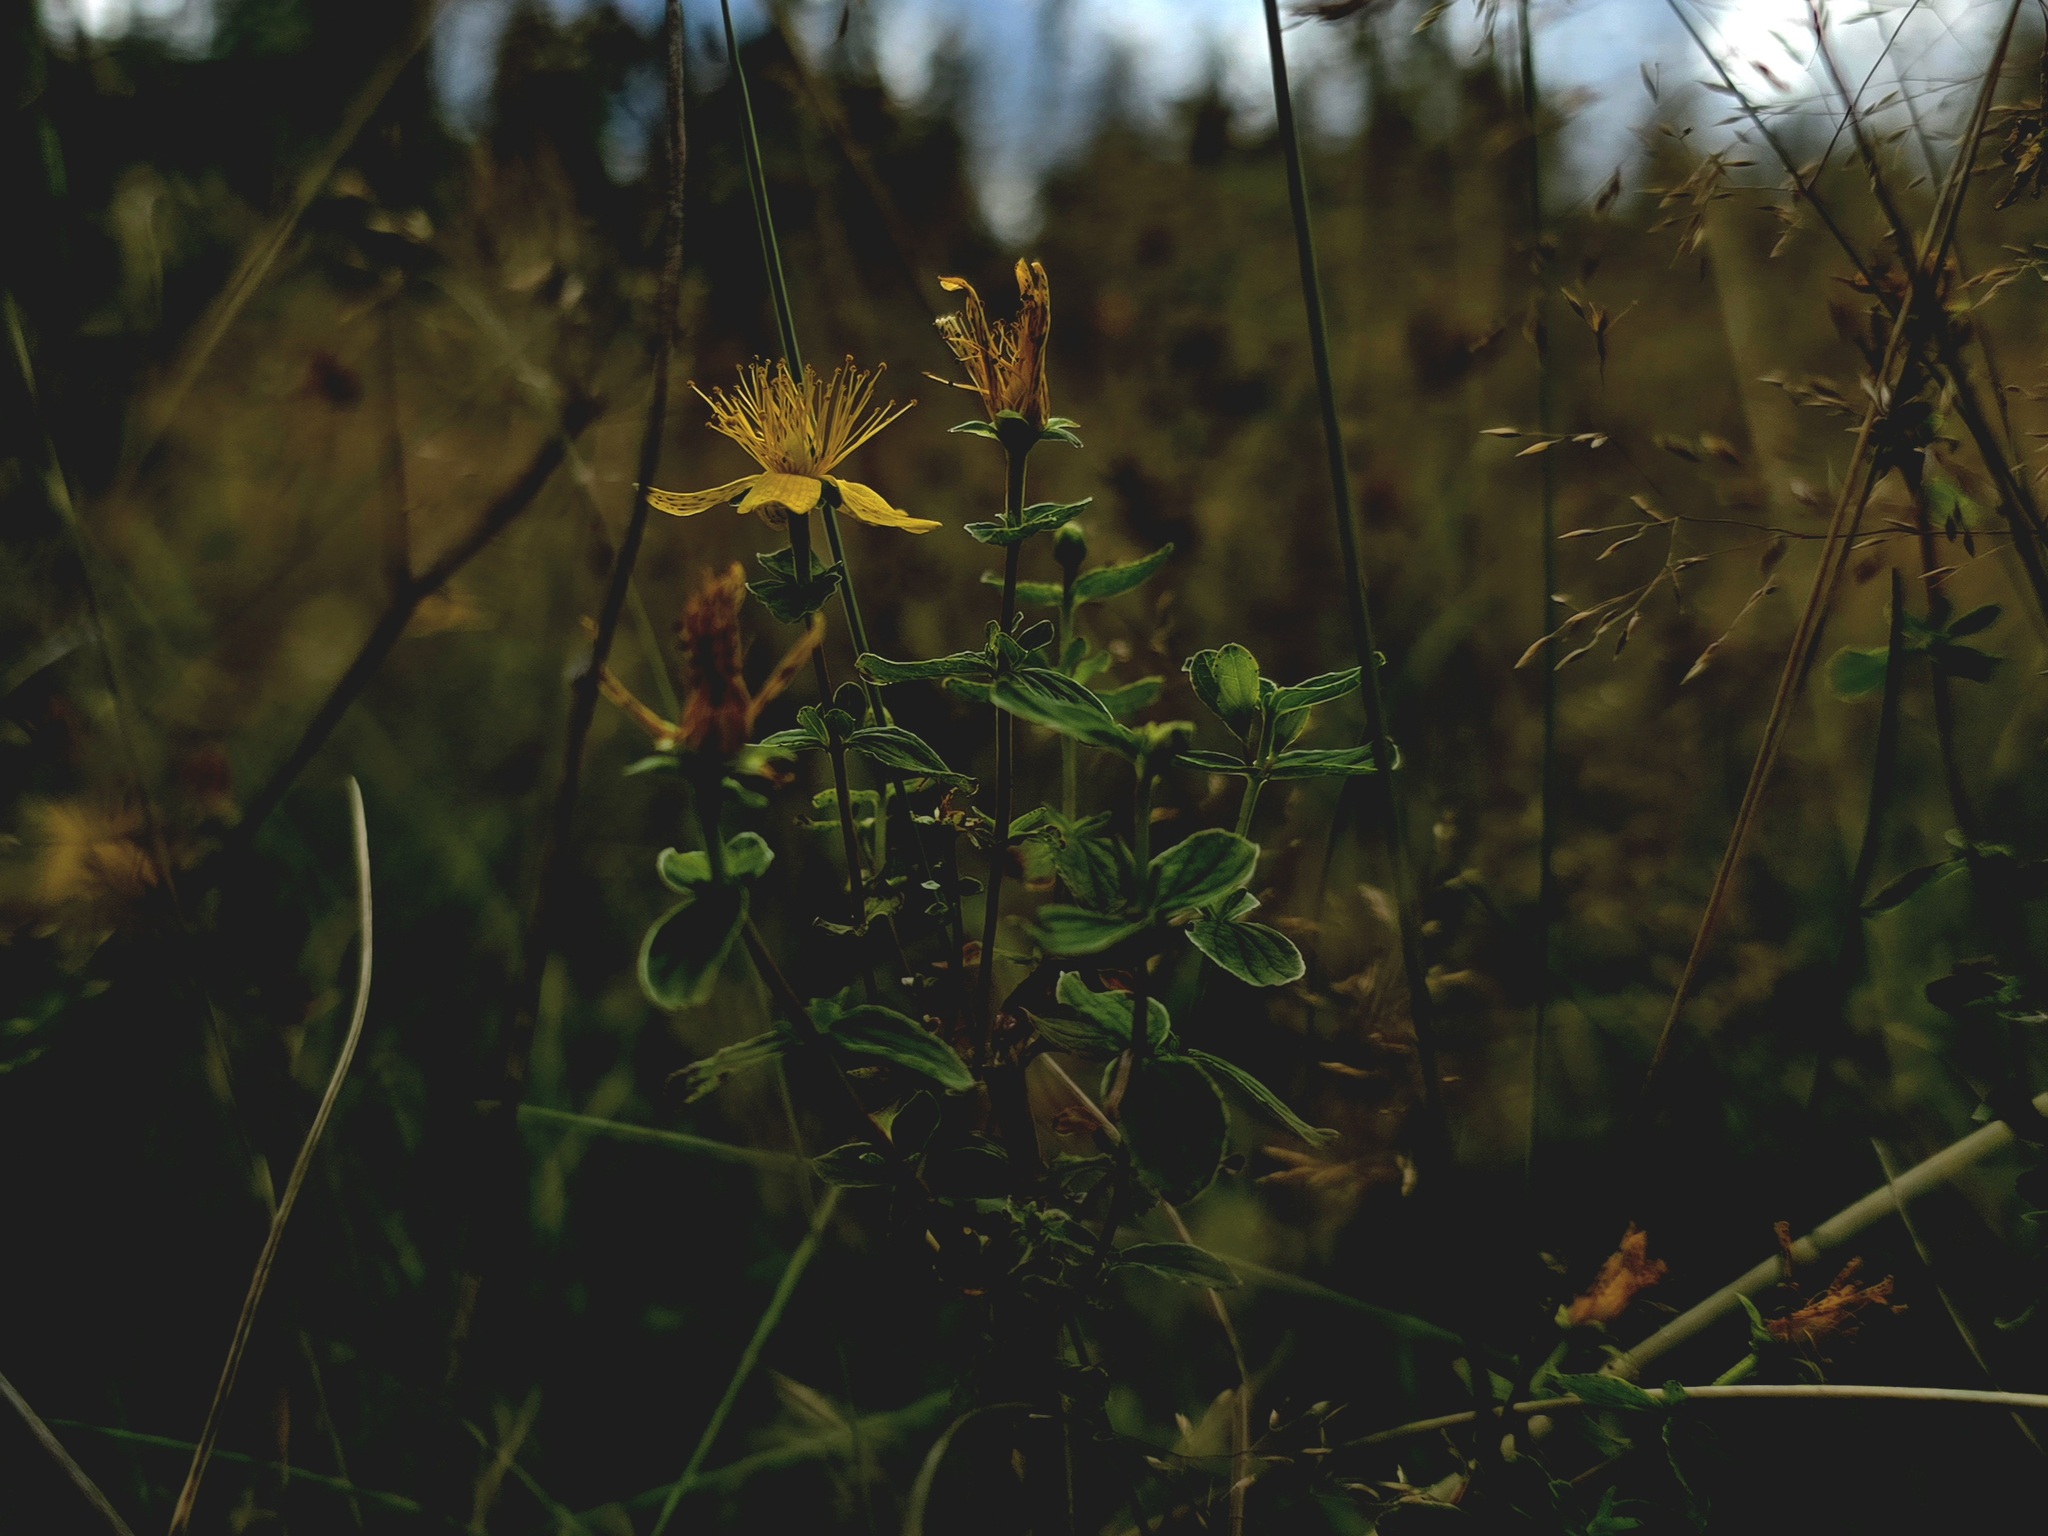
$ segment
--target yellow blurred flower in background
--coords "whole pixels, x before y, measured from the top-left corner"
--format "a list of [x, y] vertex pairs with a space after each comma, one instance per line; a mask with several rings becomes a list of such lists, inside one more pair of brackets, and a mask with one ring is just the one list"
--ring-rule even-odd
[[51, 916], [67, 915], [95, 925], [110, 922], [159, 883], [160, 875], [156, 862], [143, 844], [143, 820], [138, 810], [110, 806], [84, 799], [33, 802], [25, 807], [25, 845], [32, 858], [32, 901]]
[[875, 406], [872, 395], [882, 370], [860, 371], [849, 359], [824, 378], [807, 365], [797, 378], [784, 362], [745, 364], [733, 389], [696, 390], [712, 411], [711, 429], [737, 442], [761, 467], [761, 471], [706, 490], [686, 493], [649, 489], [649, 505], [676, 516], [690, 516], [737, 501], [739, 513], [809, 514], [831, 488], [843, 509], [865, 523], [915, 533], [930, 532], [941, 524], [907, 515], [870, 487], [831, 474], [840, 463], [915, 404]]

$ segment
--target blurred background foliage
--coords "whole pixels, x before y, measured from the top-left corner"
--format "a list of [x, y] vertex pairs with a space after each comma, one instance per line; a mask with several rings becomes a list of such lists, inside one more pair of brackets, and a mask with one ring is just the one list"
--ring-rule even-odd
[[[517, 1304], [501, 1317], [464, 1402], [444, 1394], [476, 1100], [490, 1093], [520, 966], [582, 618], [593, 611], [632, 496], [662, 184], [656, 41], [613, 11], [520, 8], [498, 44], [487, 125], [473, 138], [445, 124], [401, 0], [224, 3], [205, 47], [48, 34], [29, 0], [8, 3], [2, 221], [9, 365], [0, 371], [0, 1364], [137, 1520], [154, 1520], [213, 1381], [273, 1180], [289, 1164], [344, 1027], [355, 924], [342, 786], [363, 782], [376, 870], [377, 976], [365, 1049], [288, 1244], [200, 1524], [213, 1529], [412, 1529], [407, 1499], [509, 1530], [646, 1529], [647, 1502], [678, 1471], [805, 1218], [786, 1174], [526, 1121]], [[1539, 249], [1529, 222], [1526, 129], [1502, 53], [1409, 35], [1423, 5], [1373, 7], [1343, 27], [1345, 67], [1368, 83], [1357, 132], [1312, 154], [1313, 190], [1352, 465], [1431, 917], [1460, 1159], [1477, 1222], [1533, 1232], [1561, 1295], [1583, 1286], [1627, 1221], [1673, 1267], [1660, 1297], [1683, 1305], [1879, 1180], [1870, 1136], [1912, 1158], [1969, 1128], [1968, 1087], [1923, 985], [1984, 946], [1959, 881], [1867, 927], [1848, 911], [1877, 708], [1814, 687], [1735, 908], [1688, 1016], [1667, 1115], [1641, 1124], [1636, 1091], [1747, 770], [1848, 438], [1761, 376], [1854, 383], [1834, 308], [1855, 311], [1838, 256], [1775, 176], [1702, 177], [1682, 112], [1661, 101], [1620, 193], [1561, 201]], [[1034, 495], [1094, 498], [1083, 521], [1097, 559], [1173, 543], [1146, 593], [1091, 610], [1121, 679], [1164, 673], [1161, 717], [1197, 717], [1178, 668], [1228, 639], [1286, 681], [1339, 665], [1347, 649], [1278, 147], [1218, 90], [1159, 122], [1115, 108], [1051, 179], [1031, 252], [1052, 273], [1054, 405], [1083, 428], [1085, 452], [1046, 449]], [[1402, 1199], [1413, 1095], [1389, 906], [1371, 840], [1334, 780], [1268, 810], [1267, 906], [1311, 956], [1308, 980], [1269, 1008], [1218, 992], [1190, 1038], [1224, 1043], [1314, 1120], [1344, 1134], [1308, 1164], [1243, 1146], [1245, 1175], [1190, 1213], [1205, 1241], [1339, 1295], [1247, 1291], [1241, 1322], [1266, 1402], [1349, 1403], [1360, 1431], [1458, 1397], [1441, 1358], [1344, 1297], [1442, 1319]], [[1014, 255], [984, 228], [953, 106], [979, 83], [957, 58], [915, 104], [877, 84], [860, 6], [822, 55], [771, 26], [747, 45], [799, 325], [813, 359], [888, 364], [884, 390], [922, 401], [852, 472], [946, 530], [923, 540], [849, 529], [877, 650], [895, 657], [976, 643], [990, 555], [956, 531], [998, 502], [992, 456], [942, 429], [970, 414], [931, 326], [943, 272], [997, 296]], [[825, 1245], [686, 1518], [694, 1528], [890, 1529], [966, 1346], [958, 1308], [915, 1263], [849, 1226]], [[773, 1088], [679, 1109], [663, 1083], [765, 1015], [751, 982], [669, 1018], [633, 979], [633, 948], [662, 897], [651, 853], [687, 836], [674, 792], [619, 771], [643, 750], [630, 725], [599, 715], [576, 825], [572, 920], [549, 958], [531, 1104], [764, 1147], [787, 1144]], [[1634, 517], [1631, 496], [1688, 522], [1678, 554], [1713, 554], [1665, 590], [1617, 659], [1606, 645], [1560, 675], [1560, 896], [1541, 1148], [1525, 1203], [1541, 670], [1514, 667], [1544, 627], [1534, 426], [1540, 306], [1562, 430], [1605, 436], [1549, 459], [1560, 528]], [[678, 403], [663, 448], [663, 484], [711, 485], [746, 468], [683, 382], [728, 379], [774, 330], [748, 210], [735, 95], [713, 39], [692, 55]], [[1786, 1529], [1818, 1511], [1874, 1519], [1923, 1497], [1989, 1510], [2026, 1447], [1979, 1420], [1840, 1420], [1814, 1428], [1810, 1449], [1729, 1426], [1730, 1461], [1767, 1454], [1798, 1487], [1769, 1498], [1738, 1479], [1725, 1507]], [[1961, 607], [2004, 601], [1993, 682], [1962, 686], [1959, 739], [1983, 822], [2026, 850], [2042, 824], [2040, 631], [1960, 463], [1958, 495], [1986, 532], [1950, 589]], [[215, 855], [372, 629], [395, 588], [456, 540], [562, 425], [565, 406], [602, 402], [529, 510], [422, 606], [244, 861]], [[1115, 1340], [1118, 1425], [1163, 1445], [1230, 1379], [1197, 1298], [1139, 1297]], [[772, 546], [751, 520], [655, 521], [614, 665], [644, 698], [675, 664], [669, 628], [698, 574]], [[1987, 1329], [2025, 1302], [2009, 1177], [1992, 1168], [1921, 1218], [1962, 1306]], [[1872, 1379], [1976, 1380], [1903, 1234], [1872, 1237], [1913, 1309], [1854, 1347]], [[836, 849], [800, 823], [812, 782], [769, 813], [784, 851], [757, 906], [808, 975], [815, 915], [835, 915]], [[1942, 857], [1951, 822], [1918, 689], [1906, 701], [1900, 795], [1879, 876]], [[1653, 579], [1663, 535], [1564, 543], [1560, 582], [1582, 604]], [[2037, 383], [2043, 306], [2026, 279], [1987, 306], [2010, 384]], [[1882, 645], [1893, 538], [1860, 558], [1829, 644]], [[900, 690], [904, 722], [986, 773], [986, 720], [943, 695]], [[11, 1428], [0, 1497], [57, 1531], [76, 1518]], [[1982, 266], [2039, 229], [2038, 204], [1972, 202], [1961, 247]], [[1475, 1279], [1508, 1335], [1537, 1315], [1503, 1237], [1500, 1275]], [[1184, 775], [1172, 814], [1204, 825], [1235, 803]], [[1057, 783], [1057, 747], [1026, 733], [1025, 785]], [[1915, 1492], [1838, 1459], [1899, 1456]], [[2023, 1337], [1999, 1340], [2014, 1378], [2037, 1365]], [[786, 638], [755, 612], [758, 667]], [[1905, 517], [1895, 482], [1865, 526]]]

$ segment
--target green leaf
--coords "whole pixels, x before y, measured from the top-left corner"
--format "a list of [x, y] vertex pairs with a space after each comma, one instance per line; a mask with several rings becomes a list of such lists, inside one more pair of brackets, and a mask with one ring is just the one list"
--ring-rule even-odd
[[782, 756], [794, 756], [797, 752], [829, 747], [829, 740], [820, 737], [807, 724], [773, 733], [755, 745]]
[[638, 758], [623, 770], [623, 777], [650, 776], [686, 779], [692, 778], [690, 767], [674, 752], [657, 752]]
[[1828, 676], [1830, 688], [1839, 699], [1848, 700], [1867, 697], [1884, 689], [1889, 657], [1889, 647], [1864, 648], [1846, 647], [1837, 651], [1829, 661]]
[[1339, 1133], [1332, 1129], [1313, 1126], [1294, 1111], [1276, 1094], [1251, 1073], [1224, 1058], [1200, 1051], [1191, 1051], [1187, 1054], [1211, 1073], [1212, 1077], [1219, 1076], [1237, 1087], [1261, 1107], [1267, 1114], [1301, 1140], [1312, 1146], [1324, 1146], [1338, 1139]]
[[1103, 913], [1076, 906], [1049, 904], [1040, 908], [1034, 926], [1034, 935], [1041, 946], [1053, 955], [1084, 956], [1099, 953], [1145, 930], [1149, 925], [1148, 919]]
[[1049, 668], [1029, 667], [996, 679], [990, 698], [999, 707], [1028, 720], [1102, 749], [1135, 759], [1141, 747], [1141, 738], [1115, 721], [1093, 693], [1084, 686]]
[[1357, 693], [1360, 686], [1360, 670], [1355, 666], [1345, 670], [1318, 675], [1297, 684], [1277, 688], [1268, 701], [1269, 708], [1275, 715], [1295, 713]]
[[1148, 1057], [1134, 1063], [1120, 1112], [1121, 1123], [1136, 1169], [1167, 1200], [1180, 1205], [1200, 1194], [1213, 1180], [1227, 1150], [1227, 1115], [1214, 1083], [1200, 1067], [1186, 1057]]
[[1658, 1407], [1658, 1401], [1636, 1385], [1619, 1377], [1594, 1374], [1559, 1374], [1550, 1379], [1560, 1393], [1576, 1397], [1590, 1405], [1618, 1410], [1641, 1411]]
[[832, 1149], [812, 1159], [812, 1166], [823, 1183], [839, 1188], [870, 1188], [887, 1187], [895, 1183], [888, 1160], [872, 1145], [862, 1142], [853, 1142]]
[[1136, 589], [1156, 573], [1175, 552], [1175, 545], [1168, 543], [1157, 550], [1134, 561], [1103, 567], [1081, 574], [1074, 583], [1075, 605], [1104, 601]]
[[1981, 683], [1988, 682], [1994, 675], [2003, 658], [1975, 647], [1951, 642], [1944, 638], [1931, 643], [1928, 648], [1928, 655], [1931, 662], [1947, 674], [1965, 680]]
[[1876, 914], [1888, 911], [1901, 905], [1927, 886], [1964, 868], [1964, 860], [1952, 859], [1909, 870], [1889, 881], [1863, 904], [1862, 911], [1866, 914]]
[[[1130, 1047], [1134, 994], [1111, 990], [1099, 991], [1089, 988], [1079, 973], [1067, 972], [1060, 975], [1055, 994], [1059, 1003], [1084, 1027], [1085, 1038], [1098, 1043], [1086, 1047], [1062, 1045], [1081, 1054], [1115, 1055]], [[1170, 1015], [1165, 1005], [1157, 998], [1147, 997], [1147, 1040], [1155, 1052], [1163, 1050], [1171, 1037]]]
[[1946, 635], [1951, 638], [1962, 638], [1988, 629], [2002, 617], [2002, 606], [1996, 603], [1983, 605], [1968, 611], [1954, 619], [1946, 628]]
[[[712, 874], [708, 854], [701, 850], [680, 851], [670, 848], [662, 851], [657, 860], [657, 874], [671, 889], [688, 895], [711, 882]], [[756, 879], [770, 867], [774, 858], [773, 850], [759, 834], [748, 830], [729, 839], [725, 846], [726, 871], [730, 878], [744, 881]]]
[[1258, 845], [1231, 832], [1213, 828], [1200, 830], [1151, 861], [1149, 881], [1155, 911], [1166, 914], [1208, 906], [1233, 893], [1251, 879], [1259, 856]]
[[870, 680], [883, 685], [904, 682], [956, 677], [987, 677], [992, 669], [987, 657], [982, 651], [966, 651], [927, 660], [895, 661], [868, 652], [856, 658], [857, 669]]
[[968, 435], [1000, 441], [999, 434], [990, 422], [979, 418], [962, 422], [948, 429], [951, 434]]
[[794, 551], [786, 548], [757, 554], [766, 574], [758, 580], [747, 584], [747, 590], [759, 599], [778, 620], [787, 623], [802, 622], [824, 605], [838, 588], [844, 573], [841, 565], [813, 566], [810, 581], [800, 581], [796, 576]]
[[1186, 930], [1190, 942], [1223, 970], [1254, 987], [1271, 987], [1289, 984], [1305, 975], [1305, 961], [1292, 941], [1275, 929], [1261, 924], [1237, 922], [1209, 915], [1194, 922]]
[[[1294, 749], [1282, 752], [1273, 759], [1269, 775], [1275, 781], [1322, 777], [1359, 776], [1378, 772], [1374, 746], [1367, 744], [1355, 747], [1328, 749]], [[1398, 749], [1395, 754], [1395, 767], [1400, 766]]]
[[695, 1102], [709, 1095], [738, 1073], [775, 1060], [787, 1050], [794, 1038], [785, 1027], [778, 1026], [775, 1030], [727, 1045], [710, 1056], [691, 1063], [676, 1074], [686, 1103]]
[[673, 848], [663, 849], [657, 858], [657, 872], [662, 881], [673, 891], [686, 894], [711, 881], [711, 874], [708, 854], [701, 850], [679, 851]]
[[1209, 1289], [1235, 1289], [1241, 1284], [1238, 1276], [1223, 1259], [1193, 1244], [1176, 1242], [1131, 1243], [1116, 1252], [1117, 1268], [1135, 1268], [1181, 1282]]
[[774, 851], [760, 834], [750, 831], [743, 831], [727, 841], [725, 847], [727, 873], [731, 878], [747, 881], [758, 879], [774, 862]]
[[1241, 759], [1222, 753], [1198, 750], [1181, 753], [1178, 759], [1179, 766], [1197, 771], [1244, 777], [1252, 777], [1255, 771], [1252, 765]]
[[[1017, 583], [1016, 597], [1019, 604], [1029, 606], [1059, 606], [1064, 598], [1060, 583], [1021, 580]], [[983, 585], [998, 589], [1005, 585], [1005, 574], [998, 571], [983, 571], [980, 578]]]
[[1053, 870], [1081, 904], [1101, 912], [1122, 907], [1126, 895], [1122, 873], [1114, 848], [1106, 839], [1073, 835], [1053, 855]]
[[1257, 723], [1262, 705], [1258, 664], [1249, 649], [1232, 643], [1221, 648], [1197, 652], [1186, 661], [1185, 668], [1198, 698], [1240, 738], [1248, 738]]
[[952, 1092], [970, 1092], [976, 1084], [972, 1074], [954, 1050], [910, 1017], [876, 1005], [863, 1005], [820, 1025], [829, 1041], [841, 1050], [885, 1059], [928, 1078]]
[[678, 1009], [699, 1005], [709, 997], [745, 920], [748, 907], [747, 889], [741, 885], [705, 886], [659, 919], [648, 930], [639, 949], [638, 974], [645, 994], [660, 1007]]
[[1126, 718], [1141, 712], [1157, 702], [1163, 690], [1164, 679], [1156, 676], [1143, 678], [1117, 688], [1095, 690], [1099, 701], [1114, 717]]
[[1084, 446], [1076, 431], [1078, 423], [1069, 418], [1055, 416], [1047, 419], [1042, 430], [1041, 436], [1043, 440], [1057, 441], [1077, 448]]
[[930, 746], [915, 734], [897, 725], [863, 727], [847, 736], [847, 746], [886, 768], [954, 784], [971, 784], [973, 780], [950, 769]]
[[1085, 510], [1093, 500], [1087, 498], [1072, 504], [1041, 503], [1025, 507], [1014, 522], [978, 522], [965, 525], [965, 531], [979, 542], [1001, 548], [1020, 544], [1037, 535], [1053, 531]]

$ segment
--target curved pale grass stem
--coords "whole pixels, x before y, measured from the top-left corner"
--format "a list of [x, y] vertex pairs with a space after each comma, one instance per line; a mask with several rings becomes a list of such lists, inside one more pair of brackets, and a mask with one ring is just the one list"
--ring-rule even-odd
[[[1734, 1401], [1882, 1401], [1981, 1406], [2048, 1411], [2048, 1395], [1963, 1388], [1844, 1384], [1737, 1384], [1682, 1387], [1675, 1394], [1662, 1388], [1642, 1389], [1652, 1404]], [[1355, 1447], [1382, 1444], [1472, 1424], [1477, 1414], [1467, 1411], [1415, 1421], [1368, 1435], [1349, 1443]], [[1507, 1412], [1524, 1418], [1602, 1405], [1566, 1396], [1517, 1402]]]
[[324, 1094], [295, 1161], [261, 1249], [207, 1416], [168, 1528], [172, 1536], [186, 1529], [220, 1430], [221, 1419], [236, 1382], [242, 1360], [289, 1221], [359, 1045], [370, 997], [373, 957], [373, 923], [370, 862], [365, 813], [359, 784], [352, 778], [348, 782], [360, 936], [356, 993], [352, 1015]]

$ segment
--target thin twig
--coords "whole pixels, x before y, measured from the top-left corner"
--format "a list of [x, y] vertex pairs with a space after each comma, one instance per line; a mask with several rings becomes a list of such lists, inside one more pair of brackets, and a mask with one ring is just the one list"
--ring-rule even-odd
[[358, 899], [359, 951], [355, 1001], [352, 1015], [322, 1098], [292, 1168], [252, 1275], [221, 1374], [169, 1525], [170, 1536], [177, 1536], [190, 1522], [202, 1480], [220, 1431], [221, 1419], [236, 1382], [242, 1360], [289, 1221], [359, 1045], [369, 1004], [373, 956], [372, 892], [366, 819], [359, 784], [352, 777], [348, 782], [354, 860]]
[[[1902, 1173], [1829, 1218], [1791, 1246], [1791, 1259], [1803, 1266], [1840, 1247], [1917, 1198], [1948, 1183], [2015, 1140], [2009, 1123], [2000, 1119], [1983, 1126]], [[1635, 1378], [1653, 1361], [1684, 1344], [1739, 1308], [1741, 1297], [1757, 1295], [1784, 1278], [1784, 1257], [1775, 1253], [1654, 1332], [1650, 1337], [1610, 1360], [1602, 1373]], [[2032, 1100], [2037, 1109], [2048, 1113], [2048, 1092]]]
[[[1906, 1205], [1895, 1197], [1894, 1201], [1899, 1218], [1949, 1317], [1967, 1351], [1992, 1390], [2004, 1390], [2003, 1385], [1977, 1335], [1943, 1281], [1933, 1253]], [[2011, 1416], [2015, 1426], [2037, 1456], [2048, 1456], [2048, 1452], [2032, 1426], [2023, 1415], [2016, 1411]], [[1890, 1189], [1895, 1176], [1892, 1156], [1883, 1143], [1873, 1136], [1870, 1143]]]
[[[1561, 621], [1556, 560], [1556, 454], [1540, 455], [1539, 478], [1543, 633], [1550, 636], [1542, 653], [1542, 731], [1539, 787], [1538, 882], [1535, 995], [1530, 1046], [1529, 1095], [1523, 1162], [1524, 1194], [1533, 1193], [1542, 1114], [1542, 1076], [1551, 991], [1551, 949], [1556, 900], [1554, 857], [1556, 836], [1558, 685], [1555, 632]], [[1543, 206], [1542, 151], [1530, 0], [1520, 0], [1518, 19], [1523, 114], [1528, 142], [1528, 179], [1532, 266], [1536, 289], [1534, 316], [1538, 369], [1537, 427], [1546, 436], [1554, 430], [1554, 386], [1547, 303], [1549, 264], [1545, 243], [1548, 231]]]
[[45, 1422], [4, 1375], [0, 1373], [0, 1394], [20, 1418], [31, 1434], [84, 1498], [100, 1515], [117, 1536], [133, 1536], [131, 1529], [86, 1472], [72, 1457]]

